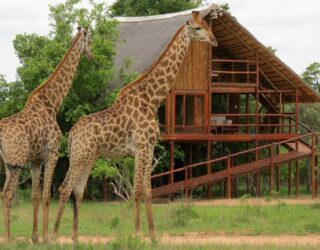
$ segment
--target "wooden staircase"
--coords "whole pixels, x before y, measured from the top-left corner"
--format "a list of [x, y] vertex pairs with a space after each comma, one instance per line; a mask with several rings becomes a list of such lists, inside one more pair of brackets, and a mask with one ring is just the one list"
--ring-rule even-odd
[[[316, 173], [315, 167], [316, 163], [317, 143], [317, 133], [309, 133], [295, 138], [259, 147], [229, 155], [213, 160], [190, 165], [171, 171], [151, 176], [153, 181], [164, 176], [172, 176], [169, 178], [173, 181], [174, 173], [184, 173], [184, 180], [171, 183], [153, 188], [152, 193], [153, 197], [158, 197], [177, 193], [182, 191], [184, 192], [193, 188], [222, 181], [227, 181], [227, 187], [228, 197], [231, 197], [231, 178], [235, 176], [241, 176], [248, 173], [268, 169], [273, 172], [275, 166], [279, 166], [284, 163], [299, 160], [303, 158], [310, 157], [312, 158], [312, 177], [313, 197], [315, 197]], [[269, 155], [263, 158], [259, 158], [247, 163], [238, 165], [234, 164], [236, 158], [248, 154], [257, 152], [260, 150], [264, 150], [265, 152], [269, 152]], [[196, 168], [206, 168], [207, 171], [202, 170], [205, 174], [195, 177], [190, 177], [191, 170]], [[219, 162], [225, 164], [225, 169], [213, 172], [210, 172], [212, 166]], [[275, 146], [282, 146], [288, 149], [288, 152], [283, 152], [275, 155]]]

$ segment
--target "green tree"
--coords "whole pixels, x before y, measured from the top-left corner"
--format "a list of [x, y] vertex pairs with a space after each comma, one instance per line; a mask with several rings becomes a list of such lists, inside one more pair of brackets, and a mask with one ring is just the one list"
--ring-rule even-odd
[[198, 7], [205, 1], [201, 0], [160, 0], [156, 1], [152, 0], [117, 0], [112, 6], [111, 4], [110, 10], [113, 16], [144, 16], [161, 14], [177, 12]]
[[309, 84], [319, 93], [320, 93], [320, 62], [313, 62], [308, 66], [302, 75], [303, 79]]
[[[308, 126], [310, 128], [315, 131], [320, 131], [320, 104], [318, 103], [313, 103], [311, 104], [306, 104], [300, 105], [300, 118], [301, 122]], [[302, 74], [302, 78], [309, 84], [319, 93], [320, 93], [320, 64], [319, 62], [315, 62], [310, 64]]]
[[26, 93], [24, 89], [23, 84], [19, 81], [14, 82], [10, 83], [7, 82], [3, 75], [0, 74], [0, 119], [11, 115], [18, 112], [18, 111], [22, 109], [23, 105], [24, 105]]

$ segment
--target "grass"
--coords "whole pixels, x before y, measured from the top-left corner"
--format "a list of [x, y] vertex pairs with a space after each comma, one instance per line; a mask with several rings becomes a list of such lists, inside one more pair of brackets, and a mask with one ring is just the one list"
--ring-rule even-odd
[[[176, 202], [168, 204], [154, 204], [153, 206], [156, 229], [157, 233], [181, 234], [187, 232], [203, 232], [250, 235], [271, 235], [288, 234], [299, 235], [320, 233], [320, 203], [301, 205], [288, 205], [280, 201], [272, 205], [248, 205], [244, 198], [242, 205], [236, 206], [217, 205], [219, 206], [209, 205], [203, 206], [191, 204], [187, 202]], [[133, 223], [133, 206], [129, 204], [114, 202], [105, 203], [97, 202], [83, 202], [80, 209], [79, 231], [79, 235], [107, 236], [128, 235], [132, 234], [134, 230]], [[14, 206], [12, 210], [12, 224], [11, 228], [13, 236], [30, 236], [32, 228], [32, 204], [28, 202], [20, 202], [19, 206]], [[65, 235], [69, 235], [71, 231], [72, 221], [72, 210], [71, 205], [67, 205], [65, 211], [60, 229], [60, 234]], [[50, 209], [50, 230], [51, 232], [57, 209], [57, 202], [52, 202]], [[142, 228], [147, 234], [147, 225], [144, 208], [142, 208]], [[0, 220], [0, 225], [3, 225], [3, 218], [1, 215]], [[2, 214], [2, 203], [0, 206], [0, 214]], [[42, 217], [40, 213], [40, 231]], [[0, 235], [4, 229], [0, 226]]]

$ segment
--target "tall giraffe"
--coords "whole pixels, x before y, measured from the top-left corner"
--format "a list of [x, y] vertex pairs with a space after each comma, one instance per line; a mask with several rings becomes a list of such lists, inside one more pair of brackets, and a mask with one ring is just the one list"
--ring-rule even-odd
[[154, 148], [160, 132], [156, 118], [157, 109], [168, 93], [173, 83], [190, 44], [193, 39], [207, 42], [214, 46], [218, 46], [216, 40], [211, 30], [201, 17], [199, 12], [192, 12], [192, 19], [179, 29], [160, 58], [147, 72], [135, 81], [122, 89], [114, 105], [107, 109], [81, 118], [72, 128], [69, 135], [69, 154], [70, 166], [66, 177], [59, 189], [60, 195], [59, 208], [54, 228], [54, 237], [57, 236], [60, 222], [65, 204], [73, 191], [75, 197], [72, 238], [76, 242], [78, 238], [78, 220], [80, 203], [82, 199], [85, 186], [93, 166], [98, 157], [112, 158], [129, 155], [135, 156], [134, 194], [135, 200], [135, 231], [140, 234], [140, 205], [143, 194], [145, 200], [149, 229], [150, 239], [155, 239], [154, 226], [151, 207], [151, 167]]
[[48, 242], [48, 230], [49, 208], [52, 178], [53, 172], [58, 159], [58, 149], [61, 133], [56, 120], [56, 115], [71, 85], [73, 79], [82, 53], [84, 53], [88, 58], [92, 58], [90, 47], [91, 39], [90, 35], [87, 29], [78, 28], [78, 31], [70, 47], [57, 67], [45, 83], [36, 88], [29, 96], [23, 110], [15, 115], [5, 118], [0, 121], [0, 165], [5, 165], [6, 169], [6, 181], [3, 190], [4, 218], [4, 236], [7, 241], [10, 239], [10, 210], [13, 198], [17, 188], [20, 173], [24, 168], [27, 163], [31, 163], [32, 181], [33, 223], [33, 229], [32, 238], [33, 242], [38, 242], [38, 211], [41, 198], [40, 176], [41, 172], [41, 164], [44, 163], [44, 179], [42, 195], [44, 201], [43, 210], [43, 240]]

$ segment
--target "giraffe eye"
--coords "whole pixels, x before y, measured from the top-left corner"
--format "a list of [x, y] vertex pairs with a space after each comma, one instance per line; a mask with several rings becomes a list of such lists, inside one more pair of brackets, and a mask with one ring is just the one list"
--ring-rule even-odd
[[200, 29], [201, 31], [201, 27], [196, 27], [195, 30], [199, 31]]

